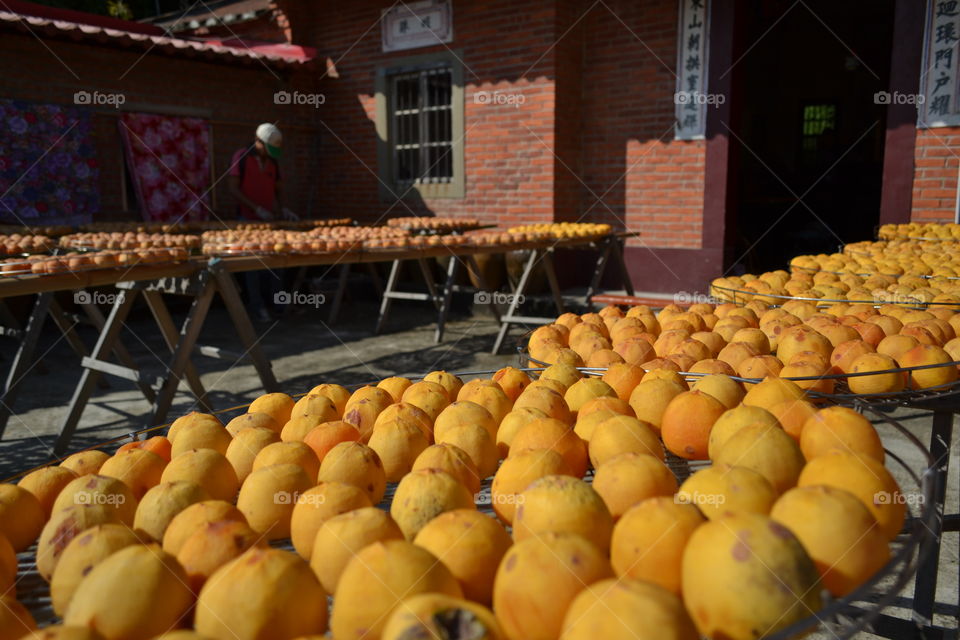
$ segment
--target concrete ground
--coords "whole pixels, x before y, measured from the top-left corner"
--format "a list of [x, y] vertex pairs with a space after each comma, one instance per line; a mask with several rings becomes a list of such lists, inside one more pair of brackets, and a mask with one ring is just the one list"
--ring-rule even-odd
[[[521, 362], [515, 350], [525, 329], [513, 328], [501, 355], [490, 354], [498, 326], [486, 311], [471, 313], [468, 299], [460, 299], [442, 343], [435, 344], [432, 306], [397, 302], [386, 333], [373, 336], [378, 306], [371, 300], [349, 301], [335, 326], [327, 324], [326, 310], [310, 308], [258, 327], [261, 347], [273, 364], [273, 369], [283, 391], [292, 394], [303, 393], [322, 381], [350, 385], [373, 382], [390, 375], [416, 375], [439, 369], [455, 372], [488, 372]], [[0, 481], [52, 459], [52, 444], [80, 373], [79, 360], [51, 325], [47, 327], [39, 349], [47, 373], [40, 373], [37, 366], [29, 372], [0, 446]], [[132, 383], [112, 378], [107, 389], [97, 389], [85, 411], [70, 450], [83, 448], [145, 426], [149, 405]], [[212, 359], [198, 355], [194, 361], [216, 409], [246, 405], [263, 391], [250, 362]], [[142, 309], [131, 315], [124, 338], [125, 346], [148, 373], [161, 375], [168, 355], [148, 314]], [[950, 532], [943, 537], [935, 623], [956, 630], [958, 611], [958, 535]], [[214, 306], [199, 342], [237, 352], [240, 347], [224, 309]], [[891, 426], [877, 423], [886, 444], [913, 472], [920, 472], [927, 464], [922, 452]], [[958, 468], [960, 464], [960, 438], [954, 438], [949, 460], [950, 472], [946, 513], [958, 513]], [[930, 436], [929, 413], [901, 410], [894, 415], [928, 447]], [[912, 581], [900, 591], [888, 612], [897, 617], [909, 617], [913, 590]], [[193, 398], [184, 384], [178, 393], [169, 420], [195, 408]], [[919, 494], [915, 480], [897, 462], [888, 463], [909, 497]], [[7, 367], [17, 345], [8, 339], [0, 339], [0, 356]], [[92, 327], [79, 327], [80, 336], [89, 347], [97, 335]], [[846, 637], [837, 629], [824, 629], [816, 637]], [[533, 314], [552, 315], [548, 302], [532, 310]], [[182, 318], [185, 309], [173, 309], [176, 320]], [[224, 414], [228, 419], [242, 409]]]
[[[391, 375], [421, 375], [436, 369], [460, 372], [493, 370], [520, 362], [515, 349], [524, 328], [513, 329], [499, 356], [490, 355], [498, 326], [490, 314], [453, 313], [442, 343], [434, 343], [435, 313], [430, 305], [396, 302], [383, 335], [374, 335], [378, 307], [372, 301], [345, 304], [337, 324], [329, 325], [326, 309], [301, 308], [272, 322], [255, 324], [260, 337], [258, 344], [270, 361], [282, 390], [292, 395], [303, 393], [325, 381], [349, 386], [374, 382]], [[24, 380], [0, 446], [0, 479], [51, 459], [53, 444], [81, 371], [78, 359], [50, 322], [37, 350], [41, 354], [46, 374], [33, 367]], [[96, 390], [85, 410], [70, 449], [74, 451], [146, 426], [150, 405], [132, 382], [110, 377], [109, 388]], [[216, 359], [198, 355], [193, 359], [211, 403], [218, 410], [248, 404], [264, 391], [250, 360]], [[127, 320], [122, 341], [146, 374], [163, 375], [169, 356], [146, 309], [139, 309]], [[212, 308], [198, 343], [237, 353], [243, 349], [224, 308]], [[169, 420], [196, 408], [195, 399], [184, 382], [178, 391]], [[0, 357], [9, 364], [17, 345], [13, 340], [0, 342]], [[79, 326], [80, 338], [90, 347], [98, 335], [93, 327]], [[185, 314], [173, 311], [176, 322]]]

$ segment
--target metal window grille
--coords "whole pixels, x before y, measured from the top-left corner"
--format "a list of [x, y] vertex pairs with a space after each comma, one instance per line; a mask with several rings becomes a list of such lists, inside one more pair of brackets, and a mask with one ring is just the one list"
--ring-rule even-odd
[[823, 147], [823, 135], [836, 130], [836, 123], [837, 109], [835, 104], [815, 104], [803, 106], [802, 138], [803, 149], [809, 152]]
[[391, 76], [391, 139], [394, 179], [400, 185], [449, 183], [453, 181], [452, 126], [452, 72], [450, 66], [399, 73]]

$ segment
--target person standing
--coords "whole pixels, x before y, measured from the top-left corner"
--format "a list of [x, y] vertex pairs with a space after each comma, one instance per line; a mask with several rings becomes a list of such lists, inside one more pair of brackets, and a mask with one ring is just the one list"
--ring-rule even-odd
[[[242, 221], [269, 221], [278, 219], [297, 220], [297, 216], [282, 204], [281, 181], [278, 161], [282, 152], [282, 132], [272, 123], [263, 123], [256, 128], [254, 145], [234, 152], [230, 172], [230, 191], [237, 200], [237, 218]], [[269, 322], [271, 317], [268, 309], [273, 305], [281, 275], [275, 272], [249, 271], [245, 275], [249, 311], [254, 319], [261, 322]]]

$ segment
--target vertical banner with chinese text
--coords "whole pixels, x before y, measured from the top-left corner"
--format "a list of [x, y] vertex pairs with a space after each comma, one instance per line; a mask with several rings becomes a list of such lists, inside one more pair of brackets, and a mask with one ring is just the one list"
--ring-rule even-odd
[[706, 109], [711, 97], [707, 94], [707, 68], [709, 11], [708, 0], [681, 0], [679, 10], [678, 39], [677, 84], [674, 96], [676, 120], [675, 137], [680, 140], [702, 139], [705, 135]]
[[957, 75], [958, 47], [960, 40], [960, 2], [953, 0], [928, 0], [922, 64], [920, 79], [921, 100], [918, 111], [918, 126], [922, 128], [960, 125], [960, 101], [957, 96], [960, 86]]

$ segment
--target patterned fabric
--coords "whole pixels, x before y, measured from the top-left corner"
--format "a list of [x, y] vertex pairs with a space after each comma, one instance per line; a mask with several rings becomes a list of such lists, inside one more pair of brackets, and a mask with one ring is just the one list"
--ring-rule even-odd
[[90, 222], [94, 213], [100, 209], [99, 171], [92, 135], [91, 115], [89, 111], [74, 107], [0, 99], [0, 217], [0, 221], [10, 224], [40, 225], [81, 224]]
[[210, 132], [207, 120], [141, 113], [124, 113], [120, 119], [119, 126], [140, 207], [146, 221], [162, 222], [205, 220], [210, 212]]

